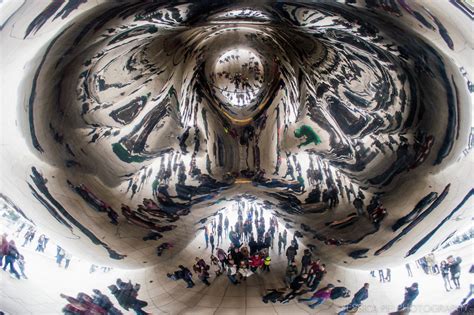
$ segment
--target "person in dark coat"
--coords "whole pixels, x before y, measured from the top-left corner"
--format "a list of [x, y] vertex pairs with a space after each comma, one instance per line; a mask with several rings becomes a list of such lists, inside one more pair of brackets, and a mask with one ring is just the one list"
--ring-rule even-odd
[[398, 311], [406, 310], [410, 309], [413, 302], [419, 294], [418, 283], [414, 282], [410, 287], [406, 287], [405, 289], [405, 293], [404, 300], [398, 307]]
[[18, 251], [14, 241], [12, 240], [9, 242], [8, 253], [6, 257], [5, 264], [3, 267], [4, 272], [9, 265], [10, 267], [10, 273], [14, 274], [17, 278], [17, 280], [21, 278], [19, 273], [18, 272], [15, 268], [14, 264], [16, 260], [17, 260], [19, 256], [19, 252]]
[[291, 282], [290, 287], [291, 291], [286, 295], [282, 298], [281, 303], [285, 304], [286, 303], [293, 299], [297, 296], [306, 293], [306, 291], [300, 289], [302, 288], [302, 287], [305, 283], [307, 278], [307, 274], [303, 274], [298, 276]]
[[335, 300], [342, 297], [344, 298], [348, 298], [350, 295], [350, 290], [345, 287], [334, 287], [331, 291], [330, 298], [333, 300]]
[[449, 267], [452, 279], [456, 289], [460, 289], [460, 280], [459, 282], [461, 269], [460, 265], [462, 261], [463, 260], [459, 257], [458, 256], [455, 260], [453, 256], [450, 256], [447, 258]]
[[262, 297], [262, 300], [266, 305], [268, 302], [269, 301], [273, 303], [276, 303], [278, 299], [279, 299], [282, 297], [286, 290], [286, 288], [283, 288], [279, 289], [269, 289], [267, 294]]
[[[452, 289], [451, 283], [449, 277], [450, 269], [448, 264], [443, 259], [440, 264], [440, 269], [442, 277], [444, 281], [444, 286], [447, 292], [448, 292]], [[449, 285], [449, 290], [448, 288]]]
[[386, 275], [385, 279], [387, 282], [391, 282], [391, 270], [392, 269], [388, 268], [386, 270]]
[[353, 204], [357, 211], [357, 214], [360, 216], [364, 215], [364, 204], [362, 199], [358, 197], [353, 201]]
[[173, 279], [171, 280], [177, 281], [181, 279], [185, 281], [186, 282], [188, 286], [186, 287], [191, 288], [195, 285], [193, 281], [192, 280], [192, 274], [189, 269], [183, 266], [184, 265], [179, 265], [179, 267], [180, 269], [176, 271], [172, 274], [169, 273], [167, 274], [168, 278]]
[[363, 287], [357, 292], [355, 293], [353, 298], [351, 302], [347, 305], [343, 307], [343, 309], [337, 314], [340, 315], [344, 315], [349, 312], [355, 312], [361, 306], [362, 302], [368, 298], [368, 292], [369, 284], [365, 283]]
[[309, 249], [305, 249], [304, 252], [304, 254], [301, 260], [301, 264], [302, 266], [301, 270], [301, 274], [306, 273], [308, 272], [308, 268], [312, 262], [312, 255], [310, 250]]
[[283, 246], [284, 241], [281, 231], [278, 236], [278, 252], [279, 256], [281, 254], [281, 250]]
[[286, 256], [288, 261], [288, 265], [290, 265], [293, 260], [294, 262], [295, 257], [297, 253], [297, 249], [296, 248], [293, 244], [289, 246], [286, 251]]
[[209, 242], [211, 246], [211, 253], [215, 252], [214, 251], [215, 245], [215, 240], [214, 235], [212, 232], [209, 237]]

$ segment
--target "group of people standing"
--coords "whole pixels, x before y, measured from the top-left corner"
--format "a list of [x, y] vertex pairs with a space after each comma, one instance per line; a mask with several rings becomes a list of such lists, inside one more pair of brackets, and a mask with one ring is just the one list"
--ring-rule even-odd
[[[3, 272], [9, 267], [9, 271], [11, 276], [19, 279], [23, 278], [28, 279], [25, 273], [25, 260], [23, 255], [19, 252], [14, 240], [8, 240], [8, 234], [3, 234], [1, 239], [0, 258], [0, 267], [3, 266]], [[18, 265], [20, 272], [16, 271], [15, 263]]]
[[[197, 275], [198, 279], [207, 286], [211, 285], [209, 280], [213, 271], [216, 278], [224, 274], [233, 285], [237, 285], [259, 271], [263, 273], [270, 272], [271, 258], [268, 251], [274, 246], [274, 237], [278, 232], [278, 255], [285, 254], [288, 262], [284, 280], [286, 284], [285, 288], [268, 290], [271, 291], [262, 297], [263, 303], [274, 302], [286, 303], [295, 298], [300, 296], [299, 302], [310, 301], [309, 307], [313, 308], [329, 299], [347, 298], [351, 296], [351, 292], [346, 287], [329, 284], [317, 290], [327, 271], [325, 266], [320, 260], [314, 258], [311, 250], [305, 249], [301, 258], [300, 268], [296, 260], [298, 254], [299, 246], [297, 238], [293, 235], [287, 248], [288, 234], [286, 230], [279, 231], [277, 219], [273, 216], [268, 219], [268, 229], [265, 229], [265, 221], [262, 208], [260, 211], [251, 208], [244, 213], [239, 206], [237, 222], [232, 226], [228, 218], [219, 213], [217, 218], [212, 219], [209, 225], [204, 228], [204, 240], [207, 248], [211, 250], [210, 262], [206, 262], [204, 258], [196, 257], [192, 270], [183, 265], [179, 265], [179, 269], [166, 275], [174, 281], [182, 280], [186, 283], [188, 288], [194, 288], [193, 273]], [[356, 310], [368, 296], [368, 284], [365, 285], [354, 295], [352, 301], [340, 310], [341, 315]], [[221, 233], [228, 233], [229, 246], [227, 251], [222, 248], [223, 241]], [[309, 298], [300, 297], [306, 293], [312, 293]]]
[[[278, 254], [285, 253], [287, 260], [287, 266], [284, 277], [285, 288], [270, 289], [262, 298], [263, 303], [274, 302], [287, 303], [297, 297], [299, 303], [308, 303], [309, 308], [314, 308], [330, 299], [347, 298], [351, 296], [351, 292], [346, 287], [329, 284], [319, 288], [327, 272], [325, 264], [314, 258], [311, 249], [305, 249], [299, 263], [296, 259], [298, 255], [299, 246], [297, 238], [293, 236], [289, 241], [289, 246], [287, 246], [288, 238], [287, 230], [279, 231], [277, 219], [273, 216], [268, 219], [268, 229], [265, 229], [265, 220], [263, 216], [263, 208], [259, 211], [251, 208], [244, 213], [239, 206], [237, 222], [231, 225], [228, 218], [221, 213], [211, 220], [209, 225], [204, 228], [204, 239], [206, 243], [206, 249], [210, 248], [211, 254], [209, 263], [197, 256], [192, 271], [181, 264], [178, 270], [167, 276], [174, 280], [182, 280], [186, 282], [189, 288], [195, 285], [192, 278], [194, 272], [199, 280], [207, 286], [211, 285], [209, 280], [213, 271], [215, 276], [226, 275], [232, 284], [237, 285], [258, 271], [269, 272], [271, 260], [269, 250], [273, 248], [275, 235], [278, 234], [277, 238]], [[455, 286], [459, 289], [460, 259], [449, 256], [446, 262], [442, 262], [439, 269], [445, 279], [446, 290], [451, 289], [448, 272]], [[344, 306], [338, 314], [342, 315], [355, 312], [368, 297], [369, 284], [365, 283], [352, 297], [351, 302]], [[418, 283], [416, 282], [405, 288], [404, 300], [398, 307], [399, 312], [408, 310], [419, 294]], [[378, 270], [380, 282], [391, 282], [391, 268]], [[224, 241], [223, 234], [227, 235], [230, 244], [227, 251], [221, 248]], [[375, 202], [371, 202], [376, 206], [381, 206]], [[372, 276], [375, 277], [375, 272], [371, 271]]]
[[[25, 273], [25, 258], [20, 252], [14, 240], [8, 240], [8, 236], [6, 233], [2, 235], [0, 254], [0, 266], [2, 266], [4, 271], [6, 271], [8, 267], [12, 277], [19, 279], [28, 279]], [[23, 235], [23, 242], [21, 247], [27, 247], [34, 240], [37, 230], [32, 226], [28, 227], [26, 223], [22, 222], [13, 234], [13, 237], [20, 238], [20, 233], [27, 227], [26, 231]], [[64, 266], [66, 270], [69, 266], [72, 258], [71, 254], [67, 252], [59, 246], [57, 246], [56, 258], [56, 262], [59, 267], [61, 267], [64, 260], [65, 262]], [[45, 234], [42, 234], [38, 237], [35, 252], [44, 253], [48, 245], [49, 239]]]
[[[287, 249], [286, 247], [287, 266], [284, 279], [286, 286], [285, 288], [271, 289], [267, 294], [262, 297], [262, 301], [266, 303], [270, 302], [274, 303], [279, 302], [285, 304], [299, 296], [298, 302], [311, 302], [307, 305], [312, 309], [329, 299], [334, 300], [340, 298], [347, 298], [351, 296], [350, 290], [343, 286], [336, 286], [329, 284], [322, 288], [318, 289], [327, 272], [326, 267], [318, 258], [313, 258], [313, 254], [310, 249], [305, 249], [300, 261], [299, 268], [296, 259], [299, 247], [298, 241], [294, 237]], [[353, 297], [352, 301], [341, 309], [343, 310], [338, 313], [342, 315], [348, 312], [354, 312], [362, 303], [362, 301], [368, 298], [368, 292], [369, 284], [366, 283]], [[300, 297], [308, 293], [312, 294], [306, 298]]]
[[[266, 224], [262, 209], [259, 211], [253, 207], [244, 212], [243, 208], [240, 203], [237, 212], [237, 221], [231, 225], [228, 217], [220, 213], [210, 221], [210, 224], [204, 227], [204, 240], [206, 245], [206, 249], [210, 247], [211, 253], [209, 263], [202, 258], [196, 257], [196, 262], [192, 268], [199, 278], [205, 285], [209, 285], [210, 272], [214, 272], [215, 276], [226, 275], [230, 282], [235, 285], [239, 284], [247, 278], [260, 270], [262, 272], [270, 272], [271, 258], [268, 249], [273, 248], [275, 236], [279, 228], [277, 220], [275, 216], [270, 217], [268, 221], [268, 229], [266, 229]], [[189, 289], [195, 285], [192, 279], [193, 274], [190, 269], [180, 264], [178, 271], [168, 274], [168, 277], [173, 280], [182, 280], [186, 282]], [[279, 239], [278, 244], [280, 253], [282, 247], [286, 246], [287, 231], [284, 229], [283, 233], [279, 233]], [[229, 246], [225, 251], [223, 248], [223, 234], [228, 235]]]
[[[431, 253], [417, 260], [416, 263], [417, 267], [422, 269], [426, 275], [437, 275], [441, 274], [444, 283], [444, 287], [447, 292], [454, 289], [460, 289], [460, 279], [461, 269], [460, 265], [462, 261], [461, 257], [455, 257], [451, 255], [449, 256], [438, 265], [434, 254]], [[409, 277], [414, 277], [409, 263], [407, 263], [406, 267]]]

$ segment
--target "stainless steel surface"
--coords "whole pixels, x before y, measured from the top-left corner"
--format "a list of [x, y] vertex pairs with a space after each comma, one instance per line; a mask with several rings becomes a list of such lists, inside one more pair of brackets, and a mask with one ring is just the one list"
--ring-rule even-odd
[[[412, 258], [425, 254], [465, 221], [453, 222], [450, 217], [472, 210], [473, 169], [472, 146], [472, 17], [454, 4], [416, 1], [360, 1], [258, 2], [254, 4], [234, 2], [163, 2], [71, 1], [33, 1], [10, 3], [2, 18], [2, 167], [1, 190], [26, 216], [74, 252], [103, 264], [132, 268], [152, 265], [173, 258], [168, 254], [155, 256], [156, 242], [141, 239], [154, 230], [163, 234], [161, 241], [174, 241], [176, 252], [184, 249], [207, 218], [244, 197], [275, 212], [291, 231], [301, 233], [303, 244], [314, 245], [319, 256], [336, 264], [366, 269], [381, 263], [400, 264], [406, 255]], [[362, 198], [364, 215], [358, 215], [353, 202], [356, 197]], [[332, 192], [334, 207], [329, 208], [322, 195]], [[147, 260], [136, 249], [147, 248]]]

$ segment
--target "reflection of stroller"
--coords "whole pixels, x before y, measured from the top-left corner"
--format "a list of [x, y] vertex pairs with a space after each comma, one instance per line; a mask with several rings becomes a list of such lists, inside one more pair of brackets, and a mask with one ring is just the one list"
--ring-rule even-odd
[[131, 307], [137, 314], [148, 314], [141, 310], [142, 308], [147, 306], [149, 304], [145, 301], [139, 300], [137, 299], [138, 293], [140, 286], [139, 284], [132, 285], [131, 280], [127, 283], [120, 280], [122, 279], [117, 279], [116, 285], [111, 285], [108, 287], [113, 295], [114, 295], [121, 306], [128, 311]]

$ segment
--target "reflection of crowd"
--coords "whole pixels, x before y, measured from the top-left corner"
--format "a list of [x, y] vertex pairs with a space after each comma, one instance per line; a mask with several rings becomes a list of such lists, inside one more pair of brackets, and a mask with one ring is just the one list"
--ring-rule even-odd
[[437, 262], [433, 253], [431, 253], [415, 261], [418, 264], [416, 265], [421, 267], [425, 274], [430, 275], [436, 275], [440, 274], [443, 278], [445, 290], [448, 292], [453, 289], [451, 282], [452, 280], [455, 289], [460, 289], [460, 277], [461, 269], [460, 265], [463, 260], [459, 257], [448, 256], [447, 259], [440, 262], [439, 267]]
[[71, 297], [64, 294], [60, 294], [60, 296], [68, 301], [67, 305], [63, 307], [62, 312], [67, 315], [110, 315], [120, 315], [123, 313], [116, 308], [107, 296], [101, 293], [102, 292], [94, 288], [92, 297], [86, 294], [81, 292], [77, 294], [76, 298]]
[[[211, 252], [210, 265], [202, 258], [196, 257], [196, 262], [193, 267], [193, 270], [204, 284], [209, 285], [211, 265], [216, 277], [225, 274], [233, 285], [237, 285], [258, 271], [265, 272], [270, 272], [271, 257], [268, 249], [273, 248], [275, 236], [278, 229], [278, 223], [275, 216], [270, 217], [268, 222], [269, 228], [265, 229], [265, 219], [263, 215], [263, 208], [259, 211], [253, 206], [244, 213], [243, 204], [239, 202], [237, 223], [231, 225], [228, 217], [221, 212], [209, 224], [204, 227], [204, 238], [207, 249], [210, 245]], [[180, 264], [180, 269], [167, 275], [173, 280], [182, 280], [186, 282], [189, 287], [193, 287], [192, 272], [184, 266]], [[230, 245], [227, 251], [222, 249], [223, 239], [223, 233], [227, 234]], [[281, 242], [279, 241], [280, 252], [281, 250]], [[284, 234], [286, 238], [286, 229]]]
[[62, 247], [58, 246], [57, 245], [56, 258], [56, 262], [59, 268], [60, 266], [61, 268], [63, 259], [65, 262], [64, 268], [67, 269], [69, 267], [72, 256], [70, 253], [65, 251]]
[[[9, 269], [12, 276], [18, 279], [23, 278], [28, 279], [25, 273], [25, 266], [26, 264], [24, 256], [19, 252], [19, 248], [16, 246], [15, 241], [7, 239], [7, 235], [6, 233], [2, 236], [0, 258], [0, 266], [3, 266], [3, 270]], [[12, 235], [17, 238], [22, 238], [22, 247], [26, 248], [32, 244], [38, 232], [34, 226], [30, 226], [25, 222], [21, 222], [18, 227]], [[69, 268], [73, 258], [71, 253], [57, 244], [54, 259], [58, 267]], [[36, 242], [35, 252], [44, 254], [50, 239], [46, 234], [40, 234]], [[100, 267], [95, 265], [91, 265], [90, 274], [100, 268], [105, 272], [107, 272], [112, 268], [108, 267]], [[22, 233], [26, 228], [26, 232], [21, 236]]]
[[[7, 235], [6, 233], [2, 235], [0, 253], [0, 266], [3, 266], [3, 272], [9, 267], [9, 271], [11, 275], [16, 277], [17, 279], [21, 279], [22, 276], [25, 280], [27, 277], [24, 271], [25, 267], [25, 263], [24, 258], [19, 252], [13, 239], [8, 242]], [[20, 270], [21, 274], [16, 270], [15, 263], [17, 263]]]
[[[454, 288], [456, 289], [460, 289], [460, 282], [461, 264], [462, 260], [460, 257], [448, 256], [446, 260], [441, 261], [438, 266], [434, 253], [431, 253], [415, 261], [417, 268], [421, 268], [426, 275], [436, 275], [441, 274], [444, 282], [444, 289], [448, 292]], [[419, 294], [418, 283], [414, 282], [411, 287], [406, 287], [404, 300], [398, 307], [399, 311], [405, 310], [403, 311], [409, 310], [413, 302]], [[384, 275], [384, 269], [378, 269], [379, 281], [382, 283], [391, 281], [391, 269], [387, 267]], [[410, 263], [406, 263], [405, 266], [409, 277], [413, 277], [413, 273], [411, 268]], [[369, 273], [376, 278], [374, 269]], [[453, 286], [450, 284], [452, 280]]]
[[[310, 301], [309, 307], [313, 308], [327, 300], [350, 297], [351, 293], [346, 287], [329, 284], [320, 289], [320, 285], [327, 272], [326, 267], [320, 260], [314, 257], [310, 249], [305, 249], [299, 263], [296, 258], [300, 247], [296, 235], [291, 238], [288, 246], [288, 234], [286, 230], [280, 231], [278, 222], [275, 216], [270, 216], [266, 222], [263, 213], [263, 206], [259, 212], [254, 203], [246, 208], [244, 203], [240, 201], [237, 205], [237, 221], [231, 224], [230, 220], [220, 212], [210, 220], [209, 224], [203, 227], [205, 246], [211, 250], [210, 262], [197, 256], [191, 270], [183, 265], [180, 265], [178, 270], [168, 274], [169, 278], [176, 281], [182, 280], [186, 283], [188, 288], [194, 287], [193, 272], [197, 274], [197, 278], [207, 286], [212, 285], [209, 280], [213, 272], [216, 278], [224, 274], [233, 285], [237, 285], [256, 274], [266, 275], [270, 270], [271, 261], [270, 250], [278, 245], [278, 255], [285, 254], [288, 262], [284, 277], [286, 288], [271, 289], [262, 299], [264, 303], [273, 302], [287, 303], [296, 297], [300, 297], [299, 302]], [[354, 295], [352, 302], [341, 310], [340, 314], [345, 314], [358, 308], [368, 296], [368, 283]], [[226, 251], [222, 247], [224, 241], [222, 236], [224, 232], [228, 237], [230, 245]], [[302, 298], [306, 293], [310, 293], [309, 298]]]
[[137, 299], [139, 289], [140, 291], [140, 286], [138, 283], [134, 285], [130, 282], [124, 282], [120, 279], [117, 279], [116, 284], [108, 287], [113, 295], [114, 295], [121, 306], [126, 310], [133, 309], [137, 315], [141, 315], [148, 314], [141, 309], [149, 304], [145, 301]]
[[68, 185], [88, 203], [92, 207], [99, 212], [106, 212], [111, 224], [118, 225], [118, 213], [109, 205], [105, 202], [101, 200], [83, 184], [78, 186], [74, 186], [71, 182], [68, 181]]
[[[234, 101], [235, 96], [235, 103], [240, 104], [244, 104], [249, 102], [256, 96], [255, 89], [259, 90], [263, 83], [263, 80], [260, 62], [255, 60], [255, 57], [249, 57], [246, 63], [239, 64], [241, 68], [240, 71], [232, 72], [223, 70], [216, 73], [211, 73], [211, 76], [219, 80], [224, 79], [228, 80], [233, 87], [233, 90], [229, 90], [229, 86], [225, 86], [221, 91], [230, 101]], [[234, 60], [238, 61], [239, 55], [232, 54], [219, 60], [219, 64], [230, 63]]]

